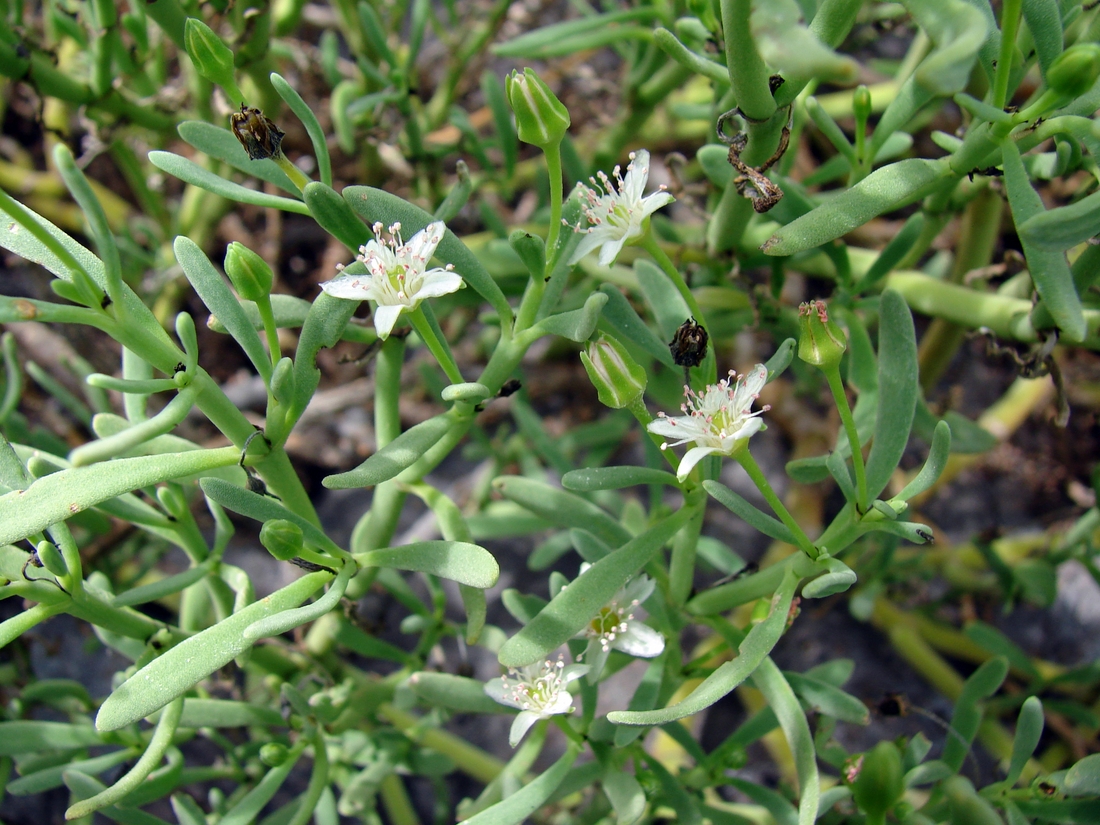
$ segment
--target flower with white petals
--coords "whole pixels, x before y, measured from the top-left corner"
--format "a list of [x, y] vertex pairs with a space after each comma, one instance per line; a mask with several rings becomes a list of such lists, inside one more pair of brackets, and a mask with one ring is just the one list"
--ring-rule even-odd
[[[415, 234], [407, 243], [402, 240], [400, 222], [389, 227], [390, 239], [383, 241], [373, 239], [360, 248], [357, 260], [367, 269], [365, 274], [344, 273], [321, 285], [324, 292], [339, 298], [362, 301], [369, 299], [376, 302], [374, 321], [379, 339], [387, 339], [401, 313], [415, 310], [424, 298], [437, 297], [454, 292], [464, 285], [462, 278], [452, 271], [453, 265], [427, 269], [427, 265], [444, 235], [445, 227], [443, 222], [437, 220]], [[377, 222], [372, 228], [376, 236], [381, 236], [382, 224]]]
[[[636, 618], [635, 610], [652, 595], [656, 583], [646, 575], [641, 574], [627, 582], [606, 605], [599, 610], [577, 637], [590, 639], [582, 659], [592, 668], [588, 675], [589, 682], [595, 682], [601, 673], [612, 649], [640, 658], [653, 658], [663, 652], [666, 643], [663, 636]], [[591, 566], [586, 563], [581, 565], [581, 576]]]
[[596, 248], [601, 246], [598, 261], [601, 266], [608, 266], [615, 260], [624, 245], [642, 235], [644, 222], [652, 213], [674, 200], [672, 195], [664, 191], [664, 186], [643, 199], [642, 195], [649, 176], [649, 154], [645, 149], [631, 154], [624, 179], [619, 166], [614, 169], [614, 182], [602, 171], [598, 173], [599, 180], [589, 178], [594, 188], [578, 184], [581, 197], [586, 204], [582, 209], [590, 226], [575, 230], [585, 234], [569, 259], [570, 265], [575, 264]]
[[699, 461], [711, 454], [731, 455], [740, 443], [765, 427], [764, 423], [758, 416], [770, 407], [753, 412], [751, 408], [767, 380], [768, 372], [764, 365], [758, 364], [734, 381], [735, 371], [730, 371], [728, 378], [707, 387], [702, 395], [686, 387], [687, 402], [680, 407], [685, 416], [669, 417], [663, 413], [646, 427], [651, 433], [678, 440], [661, 444], [661, 449], [694, 441], [695, 446], [686, 452], [677, 469], [677, 478], [682, 481]]
[[568, 690], [568, 683], [581, 677], [590, 670], [588, 665], [566, 665], [560, 656], [556, 661], [545, 660], [519, 669], [510, 668], [508, 674], [485, 684], [484, 690], [487, 695], [499, 703], [520, 709], [511, 727], [509, 741], [511, 747], [516, 747], [521, 739], [536, 721], [558, 714], [571, 713], [573, 709], [572, 696]]

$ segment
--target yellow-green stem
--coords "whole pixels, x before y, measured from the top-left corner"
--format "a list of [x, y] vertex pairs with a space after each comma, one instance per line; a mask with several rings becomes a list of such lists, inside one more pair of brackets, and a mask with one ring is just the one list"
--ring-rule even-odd
[[994, 84], [990, 103], [996, 108], [1003, 109], [1007, 101], [1009, 80], [1011, 74], [1022, 7], [1022, 0], [1005, 0], [1002, 4], [1001, 27], [1002, 35], [1000, 52], [994, 78]]
[[735, 450], [732, 457], [740, 463], [778, 517], [791, 531], [799, 548], [811, 559], [815, 560], [819, 557], [820, 553], [788, 511], [772, 488], [763, 472], [753, 458], [748, 448], [747, 441], [743, 441], [740, 447]]
[[418, 335], [431, 352], [451, 382], [456, 384], [463, 383], [464, 380], [458, 368], [448, 347], [436, 336], [435, 331], [428, 322], [422, 310], [418, 307], [409, 313], [409, 319]]
[[273, 370], [281, 357], [281, 350], [277, 332], [277, 328], [269, 296], [265, 295], [255, 302], [263, 324]]
[[846, 395], [842, 379], [837, 364], [823, 369], [843, 424], [851, 449], [853, 464], [857, 487], [857, 508], [860, 513], [864, 513], [869, 505], [865, 469], [858, 433]]
[[303, 191], [307, 184], [310, 183], [310, 179], [283, 155], [280, 153], [273, 159], [290, 179], [299, 190]]

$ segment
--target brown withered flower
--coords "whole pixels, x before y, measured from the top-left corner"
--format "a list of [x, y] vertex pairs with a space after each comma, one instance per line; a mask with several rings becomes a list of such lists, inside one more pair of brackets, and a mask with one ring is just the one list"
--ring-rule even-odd
[[704, 359], [709, 339], [707, 331], [692, 317], [684, 321], [677, 330], [669, 346], [674, 363], [679, 366], [689, 368], [698, 366]]
[[231, 130], [246, 151], [251, 160], [274, 159], [281, 155], [281, 143], [285, 133], [269, 118], [265, 116], [261, 110], [242, 103], [239, 111], [230, 115]]

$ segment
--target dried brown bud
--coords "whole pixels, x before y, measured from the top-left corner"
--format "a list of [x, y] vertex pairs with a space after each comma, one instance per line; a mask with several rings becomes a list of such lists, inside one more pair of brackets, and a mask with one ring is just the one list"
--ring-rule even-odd
[[242, 102], [239, 112], [234, 112], [230, 117], [231, 131], [245, 149], [251, 160], [274, 159], [281, 155], [281, 144], [284, 134], [272, 120], [268, 118], [258, 108], [248, 107]]
[[676, 365], [690, 368], [698, 366], [704, 359], [706, 353], [709, 337], [705, 329], [692, 318], [686, 320], [677, 330], [669, 346], [673, 360]]

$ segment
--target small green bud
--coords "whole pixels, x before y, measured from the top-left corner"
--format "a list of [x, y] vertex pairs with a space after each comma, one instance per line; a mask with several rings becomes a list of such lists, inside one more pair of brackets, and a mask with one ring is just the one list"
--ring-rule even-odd
[[613, 409], [621, 409], [633, 403], [640, 398], [646, 388], [647, 377], [644, 369], [633, 360], [621, 343], [611, 336], [602, 334], [588, 346], [588, 352], [582, 352], [580, 357], [590, 379], [597, 390], [600, 402]]
[[1073, 44], [1053, 61], [1046, 73], [1046, 83], [1051, 90], [1069, 99], [1075, 99], [1089, 90], [1100, 76], [1100, 45], [1091, 42]]
[[288, 750], [286, 746], [280, 743], [274, 742], [268, 742], [262, 746], [259, 753], [260, 759], [264, 764], [270, 767], [277, 767], [285, 763], [288, 756]]
[[290, 521], [282, 519], [273, 519], [265, 522], [261, 528], [260, 537], [261, 544], [269, 551], [273, 557], [281, 561], [287, 561], [297, 557], [303, 550], [303, 530], [297, 525]]
[[60, 551], [55, 545], [48, 541], [43, 541], [38, 543], [36, 550], [37, 556], [43, 567], [55, 576], [61, 577], [68, 575], [69, 572], [63, 556]]
[[224, 263], [224, 269], [239, 296], [245, 300], [257, 301], [269, 295], [273, 284], [273, 271], [259, 255], [242, 244], [235, 241], [228, 245]]
[[[185, 360], [182, 370], [191, 376], [195, 373], [198, 362], [198, 341], [194, 320], [188, 312], [181, 312], [177, 314], [175, 325], [177, 336], [185, 352]], [[177, 385], [184, 386], [187, 384], [181, 384], [177, 377]], [[176, 375], [182, 371], [177, 367]]]
[[225, 89], [227, 93], [233, 94], [237, 88], [235, 80], [233, 52], [210, 27], [196, 18], [187, 18], [185, 26], [185, 46], [190, 57], [200, 75]]
[[864, 754], [858, 775], [852, 783], [853, 800], [862, 812], [867, 815], [869, 821], [881, 822], [884, 815], [898, 801], [905, 789], [903, 779], [903, 769], [901, 756], [895, 744], [890, 741], [881, 741], [870, 751]]
[[526, 67], [521, 75], [516, 69], [505, 79], [506, 93], [516, 118], [517, 134], [522, 141], [543, 148], [559, 144], [570, 126], [570, 117], [566, 108], [532, 69]]
[[866, 124], [872, 112], [872, 101], [869, 89], [864, 85], [859, 85], [853, 94], [853, 113], [857, 124]]
[[281, 406], [289, 406], [293, 400], [295, 392], [294, 362], [288, 357], [284, 356], [277, 363], [272, 373], [271, 384], [272, 395]]
[[827, 305], [822, 301], [813, 301], [799, 305], [799, 321], [800, 331], [798, 347], [798, 357], [807, 363], [820, 368], [830, 368], [838, 365], [846, 348], [846, 337], [840, 326], [828, 318]]
[[508, 239], [509, 244], [524, 264], [533, 278], [541, 279], [546, 275], [545, 270], [546, 264], [545, 243], [542, 238], [517, 228], [510, 235]]

